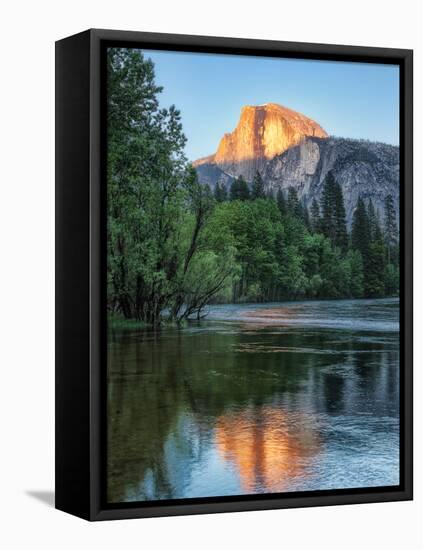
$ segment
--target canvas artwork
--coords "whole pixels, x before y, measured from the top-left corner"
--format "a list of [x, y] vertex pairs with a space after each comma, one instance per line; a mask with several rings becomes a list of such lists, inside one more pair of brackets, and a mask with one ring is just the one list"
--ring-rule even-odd
[[107, 366], [106, 495], [109, 504], [255, 495], [305, 493], [346, 489], [398, 487], [400, 483], [399, 214], [400, 205], [399, 98], [399, 65], [108, 47], [106, 76], [107, 234]]

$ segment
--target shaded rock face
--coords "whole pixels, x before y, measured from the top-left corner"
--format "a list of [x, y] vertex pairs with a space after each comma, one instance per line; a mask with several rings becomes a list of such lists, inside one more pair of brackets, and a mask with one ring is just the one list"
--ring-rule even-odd
[[382, 219], [384, 214], [384, 202], [387, 195], [392, 194], [398, 215], [399, 203], [399, 148], [391, 145], [339, 138], [316, 139], [310, 137], [298, 146], [292, 148], [268, 162], [264, 167], [262, 175], [268, 193], [276, 193], [278, 189], [286, 190], [292, 185], [309, 208], [314, 198], [319, 202], [327, 173], [332, 170], [336, 180], [342, 187], [346, 210], [347, 222], [351, 224], [355, 207], [359, 197], [363, 198], [367, 204], [370, 198]]
[[208, 185], [213, 190], [217, 182], [222, 183], [228, 191], [232, 182], [235, 178], [224, 172], [214, 164], [205, 163], [196, 166], [197, 175], [200, 183]]
[[225, 134], [221, 140], [216, 153], [193, 163], [197, 167], [204, 165], [214, 165], [230, 176], [236, 177], [241, 175], [251, 182], [256, 171], [262, 171], [267, 162], [288, 149], [301, 143], [306, 137], [313, 136], [322, 138], [328, 137], [326, 133], [316, 122], [301, 114], [280, 105], [272, 103], [258, 106], [247, 106], [242, 109], [240, 118], [236, 129], [231, 133]]

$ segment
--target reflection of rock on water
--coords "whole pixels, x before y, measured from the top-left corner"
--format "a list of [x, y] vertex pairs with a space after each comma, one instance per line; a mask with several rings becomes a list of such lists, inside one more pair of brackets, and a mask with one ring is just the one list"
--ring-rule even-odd
[[223, 415], [217, 419], [215, 435], [216, 446], [221, 457], [236, 466], [239, 472], [243, 489], [247, 492], [282, 492], [292, 485], [296, 477], [299, 481], [310, 476], [309, 467], [313, 459], [321, 450], [321, 443], [318, 436], [316, 427], [309, 416], [299, 413], [288, 413], [282, 410], [268, 406], [259, 409], [253, 408], [248, 409], [241, 413]]
[[305, 309], [296, 305], [296, 307], [284, 307], [264, 308], [260, 308], [253, 310], [249, 310], [242, 313], [242, 316], [249, 317], [254, 317], [266, 319], [271, 318], [285, 317], [289, 317], [296, 316], [300, 312]]
[[256, 326], [261, 327], [268, 325], [277, 325], [284, 326], [289, 324], [289, 322], [296, 318], [303, 312], [304, 308], [299, 306], [294, 307], [283, 307], [263, 308], [259, 308], [252, 310], [243, 311], [240, 315], [240, 317], [249, 323], [253, 322]]

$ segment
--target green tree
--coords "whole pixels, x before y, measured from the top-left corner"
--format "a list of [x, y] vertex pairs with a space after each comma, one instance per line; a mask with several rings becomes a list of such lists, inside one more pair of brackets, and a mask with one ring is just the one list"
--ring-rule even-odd
[[325, 237], [320, 234], [305, 234], [303, 244], [300, 248], [303, 259], [302, 266], [308, 282], [307, 287], [307, 295], [312, 298], [316, 298], [321, 296], [323, 282], [321, 274], [321, 265], [322, 253]]
[[223, 182], [218, 181], [215, 186], [214, 193], [214, 197], [217, 202], [222, 202], [228, 199], [226, 187]]
[[[239, 270], [237, 277], [233, 279], [232, 301], [254, 300], [259, 301], [273, 299], [277, 296], [279, 285], [280, 264], [278, 258], [279, 251], [283, 238], [283, 227], [281, 221], [281, 216], [275, 200], [271, 199], [258, 199], [254, 201], [232, 201], [220, 204], [216, 207], [208, 230], [211, 243], [216, 243], [216, 236], [224, 232], [226, 241], [236, 249], [235, 258]], [[218, 252], [220, 245], [213, 244], [213, 250]]]
[[368, 253], [364, 263], [365, 279], [365, 291], [367, 296], [374, 297], [379, 297], [384, 295], [385, 283], [385, 247], [378, 214], [375, 209], [372, 200], [369, 198], [368, 209], [369, 230], [370, 236], [370, 243]]
[[334, 217], [334, 210], [335, 180], [331, 170], [326, 176], [322, 193], [320, 200], [321, 219], [320, 224], [323, 235], [330, 239], [333, 244], [336, 238], [336, 229]]
[[351, 236], [351, 245], [353, 250], [358, 250], [363, 258], [363, 263], [368, 256], [370, 241], [370, 228], [368, 216], [364, 201], [359, 197], [358, 201], [353, 213], [353, 218]]
[[341, 186], [336, 181], [332, 171], [329, 171], [326, 177], [321, 199], [321, 216], [320, 225], [322, 233], [331, 241], [333, 245], [338, 247], [345, 253], [348, 245], [348, 237], [346, 225], [346, 216], [343, 195]]
[[358, 250], [349, 250], [347, 254], [347, 259], [349, 263], [350, 269], [350, 296], [354, 298], [359, 298], [363, 297], [364, 291], [364, 278], [363, 263], [361, 255]]
[[367, 210], [369, 223], [370, 239], [373, 241], [381, 238], [381, 230], [377, 212], [374, 207], [372, 199], [370, 197], [368, 204]]
[[348, 247], [348, 235], [346, 221], [346, 214], [343, 195], [342, 189], [338, 182], [336, 182], [334, 193], [334, 213], [335, 235], [335, 246], [338, 246], [344, 254]]
[[311, 224], [309, 211], [307, 206], [304, 201], [304, 203], [302, 205], [302, 216], [305, 227], [309, 230], [311, 229]]
[[108, 244], [108, 304], [110, 309], [120, 312], [126, 317], [140, 319], [156, 325], [160, 323], [161, 310], [165, 307], [171, 294], [177, 253], [178, 215], [183, 199], [183, 186], [186, 175], [186, 161], [183, 151], [186, 140], [182, 130], [179, 111], [173, 107], [160, 110], [157, 97], [162, 89], [155, 84], [153, 62], [145, 59], [139, 50], [112, 48], [108, 50], [107, 64], [108, 68], [107, 142]]
[[363, 199], [359, 198], [354, 214], [351, 238], [351, 242], [353, 250], [358, 250], [362, 256], [364, 279], [364, 295], [368, 297], [379, 297], [384, 295], [385, 289], [385, 249], [379, 222], [371, 200], [366, 210]]
[[297, 218], [302, 218], [303, 213], [301, 204], [298, 198], [297, 190], [293, 187], [291, 185], [288, 189], [287, 210], [290, 214], [299, 217]]
[[366, 296], [371, 297], [380, 297], [384, 295], [385, 289], [385, 252], [383, 243], [380, 239], [371, 242], [370, 244], [368, 257], [364, 267], [365, 278], [364, 283]]
[[326, 237], [322, 243], [322, 247], [320, 265], [320, 274], [322, 281], [321, 293], [322, 297], [339, 298], [349, 295], [349, 266], [347, 261], [342, 257], [340, 249], [332, 246], [331, 241]]
[[233, 252], [230, 246], [223, 247], [218, 257], [208, 252], [204, 236], [215, 202], [208, 186], [200, 185], [195, 171], [187, 162], [183, 152], [186, 140], [182, 130], [180, 112], [173, 105], [168, 109], [160, 109], [157, 96], [162, 91], [154, 82], [154, 66], [139, 50], [110, 48], [107, 56], [108, 82], [107, 217], [108, 244], [107, 289], [109, 311], [121, 313], [125, 317], [144, 321], [157, 327], [161, 322], [165, 312], [179, 322], [190, 315], [199, 315], [205, 304], [227, 284], [227, 280], [234, 276]]
[[284, 192], [279, 188], [276, 195], [276, 200], [279, 210], [283, 216], [284, 215], [285, 215], [287, 211], [287, 207]]
[[397, 264], [387, 263], [385, 269], [385, 293], [388, 295], [394, 295], [398, 294], [399, 290], [399, 267]]
[[230, 192], [230, 200], [240, 200], [244, 201], [250, 199], [250, 194], [248, 184], [242, 176], [240, 176], [234, 180], [231, 185]]
[[251, 193], [251, 197], [254, 201], [254, 199], [262, 198], [266, 198], [266, 196], [263, 179], [258, 171], [257, 170], [253, 180]]
[[316, 233], [320, 231], [320, 208], [318, 203], [316, 199], [314, 198], [312, 202], [310, 213], [311, 217], [310, 223], [311, 227], [311, 230]]

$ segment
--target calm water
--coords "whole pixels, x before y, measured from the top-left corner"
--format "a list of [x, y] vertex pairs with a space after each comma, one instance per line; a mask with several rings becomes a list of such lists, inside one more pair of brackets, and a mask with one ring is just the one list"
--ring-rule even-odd
[[206, 320], [181, 329], [167, 328], [157, 333], [147, 330], [114, 331], [109, 334], [108, 387], [108, 498], [110, 502], [165, 499], [324, 489], [397, 485], [399, 481], [399, 362], [398, 299], [233, 305], [212, 307]]

